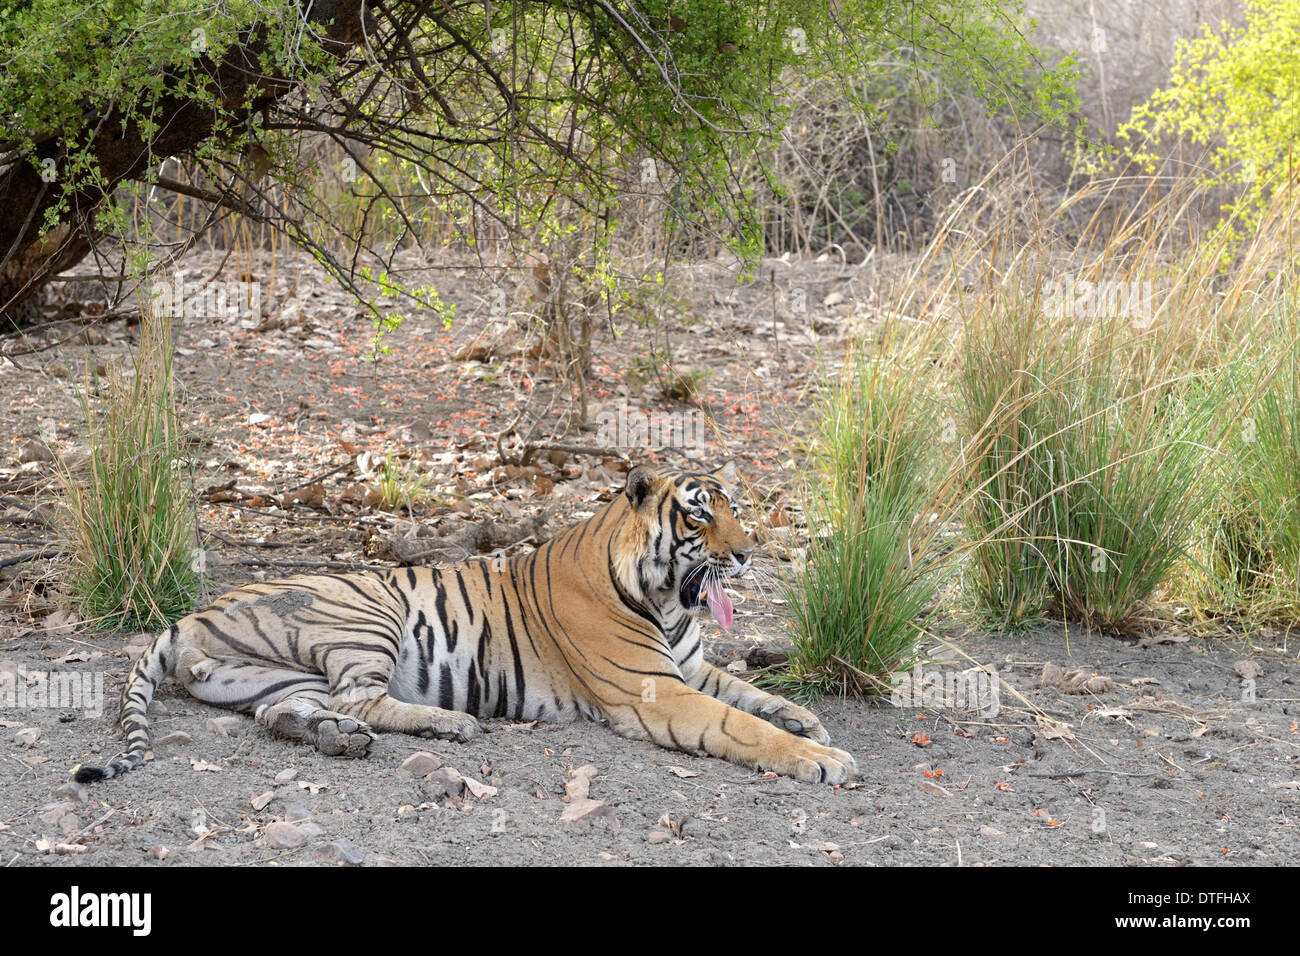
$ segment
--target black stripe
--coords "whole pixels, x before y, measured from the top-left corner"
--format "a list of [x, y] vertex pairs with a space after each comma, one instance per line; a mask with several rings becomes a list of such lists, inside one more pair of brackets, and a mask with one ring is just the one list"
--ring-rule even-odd
[[439, 678], [439, 705], [443, 710], [454, 710], [454, 684], [450, 665], [445, 663], [441, 666]]

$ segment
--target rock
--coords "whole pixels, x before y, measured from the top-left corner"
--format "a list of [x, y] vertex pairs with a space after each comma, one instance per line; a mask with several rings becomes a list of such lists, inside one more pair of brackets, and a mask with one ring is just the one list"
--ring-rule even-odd
[[308, 840], [317, 839], [325, 835], [325, 831], [323, 827], [313, 821], [309, 821], [297, 825], [300, 832], [304, 834]]
[[1004, 832], [987, 825], [982, 825], [979, 830], [980, 835], [987, 837], [1000, 837], [1005, 835]]
[[1255, 679], [1262, 676], [1263, 670], [1259, 663], [1255, 661], [1246, 659], [1236, 661], [1234, 666], [1237, 674], [1244, 680]]
[[651, 844], [661, 844], [670, 842], [672, 838], [670, 834], [661, 829], [651, 830], [647, 837], [647, 841]]
[[297, 776], [297, 770], [293, 767], [289, 767], [276, 774], [273, 781], [280, 784], [291, 782]]
[[[360, 866], [364, 861], [365, 853], [346, 840], [340, 840], [324, 844], [314, 849], [313, 856], [318, 862], [329, 865], [339, 865]], [[381, 858], [376, 861], [376, 865], [397, 865], [385, 858]]]
[[474, 797], [480, 800], [488, 799], [494, 796], [498, 793], [498, 788], [494, 786], [488, 785], [480, 782], [471, 777], [462, 777], [463, 781], [466, 788]]
[[42, 734], [41, 728], [37, 727], [29, 727], [17, 731], [14, 735], [14, 743], [20, 747], [29, 748], [33, 747]]
[[566, 795], [573, 800], [586, 799], [589, 795], [591, 780], [598, 775], [598, 769], [593, 765], [587, 764], [572, 771], [572, 779], [566, 783]]
[[300, 821], [309, 819], [312, 815], [312, 811], [305, 805], [298, 803], [287, 803], [284, 807], [284, 817], [286, 821]]
[[264, 832], [264, 842], [266, 846], [278, 849], [291, 849], [300, 847], [306, 844], [308, 837], [298, 825], [284, 822], [276, 822], [268, 825]]
[[153, 845], [147, 852], [156, 859], [160, 860], [165, 860], [169, 854], [168, 848], [162, 845]]
[[785, 648], [757, 645], [746, 652], [745, 661], [748, 666], [755, 669], [786, 664], [789, 659], [789, 650]]
[[192, 742], [192, 738], [186, 733], [182, 731], [174, 731], [152, 741], [152, 746], [154, 750], [171, 746], [179, 746], [188, 744]]
[[56, 788], [52, 791], [53, 796], [66, 798], [80, 803], [84, 803], [90, 798], [87, 789], [82, 785], [73, 781], [71, 781]]
[[450, 767], [442, 767], [424, 778], [432, 789], [432, 797], [436, 800], [439, 796], [460, 797], [464, 791], [464, 781], [458, 771]]
[[232, 733], [241, 728], [244, 723], [244, 718], [236, 715], [231, 715], [208, 719], [206, 722], [207, 729], [215, 732], [223, 736], [230, 736]]
[[425, 777], [442, 767], [441, 760], [431, 752], [425, 751], [417, 751], [405, 760], [398, 769], [399, 773], [417, 777]]
[[75, 803], [69, 802], [61, 802], [46, 806], [39, 814], [39, 819], [44, 823], [51, 825], [57, 824], [62, 817], [77, 808]]

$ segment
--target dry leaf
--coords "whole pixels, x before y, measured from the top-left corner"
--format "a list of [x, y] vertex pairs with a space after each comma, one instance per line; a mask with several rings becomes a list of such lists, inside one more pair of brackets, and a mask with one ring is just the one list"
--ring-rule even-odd
[[562, 812], [559, 820], [564, 823], [586, 826], [598, 819], [606, 819], [611, 827], [615, 829], [619, 828], [619, 824], [614, 815], [612, 808], [608, 807], [604, 801], [585, 798], [574, 799]]

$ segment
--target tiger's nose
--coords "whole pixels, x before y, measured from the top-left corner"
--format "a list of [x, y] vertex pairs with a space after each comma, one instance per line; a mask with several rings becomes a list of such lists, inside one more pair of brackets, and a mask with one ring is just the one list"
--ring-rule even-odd
[[754, 550], [752, 547], [744, 549], [732, 551], [733, 558], [740, 564], [746, 564], [752, 555]]

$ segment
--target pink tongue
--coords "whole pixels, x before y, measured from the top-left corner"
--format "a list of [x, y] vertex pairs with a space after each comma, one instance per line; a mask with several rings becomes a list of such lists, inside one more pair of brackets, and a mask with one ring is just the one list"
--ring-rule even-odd
[[733, 603], [718, 580], [710, 580], [706, 586], [706, 597], [708, 606], [714, 617], [723, 628], [728, 630], [732, 627], [733, 615]]

